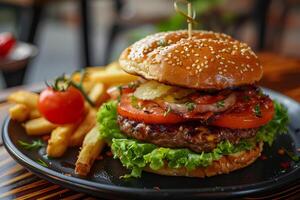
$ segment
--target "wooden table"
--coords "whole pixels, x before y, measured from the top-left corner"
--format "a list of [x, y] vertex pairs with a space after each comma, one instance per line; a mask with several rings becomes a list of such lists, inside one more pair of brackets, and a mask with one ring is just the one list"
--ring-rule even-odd
[[[25, 169], [14, 161], [7, 153], [3, 146], [0, 146], [0, 199], [4, 198], [11, 199], [59, 199], [93, 199], [93, 198], [85, 194], [70, 190], [41, 179]], [[264, 77], [260, 84], [266, 87], [276, 90], [293, 98], [300, 102], [300, 59], [286, 58], [278, 55], [267, 53], [260, 53], [259, 56], [264, 68]], [[245, 199], [293, 199], [300, 199], [300, 178], [297, 181], [279, 190], [244, 198]], [[7, 104], [3, 103], [0, 106], [0, 121], [6, 116]], [[34, 90], [41, 87], [39, 84], [28, 88]], [[10, 92], [12, 90], [1, 92], [0, 97]]]

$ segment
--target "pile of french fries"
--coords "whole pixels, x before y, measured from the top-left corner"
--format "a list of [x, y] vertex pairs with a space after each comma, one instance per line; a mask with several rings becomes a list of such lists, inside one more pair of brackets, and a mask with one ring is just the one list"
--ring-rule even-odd
[[[101, 152], [106, 143], [99, 137], [98, 129], [96, 126], [96, 116], [97, 110], [102, 103], [106, 101], [109, 97], [106, 91], [109, 87], [128, 83], [137, 80], [137, 77], [128, 74], [122, 71], [118, 63], [115, 62], [105, 67], [95, 67], [87, 69], [87, 74], [83, 82], [83, 86], [89, 97], [97, 107], [92, 107], [86, 102], [86, 110], [84, 119], [80, 122], [76, 124], [71, 124], [59, 125], [51, 123], [41, 116], [37, 107], [39, 96], [39, 94], [23, 90], [15, 92], [9, 95], [8, 102], [13, 104], [9, 111], [11, 119], [22, 123], [27, 134], [31, 136], [41, 136], [50, 135], [47, 146], [47, 154], [49, 157], [56, 158], [63, 156], [68, 147], [81, 147], [81, 148], [76, 164], [75, 173], [82, 176], [86, 176], [89, 172], [94, 162]], [[80, 81], [80, 73], [72, 75], [73, 81]]]

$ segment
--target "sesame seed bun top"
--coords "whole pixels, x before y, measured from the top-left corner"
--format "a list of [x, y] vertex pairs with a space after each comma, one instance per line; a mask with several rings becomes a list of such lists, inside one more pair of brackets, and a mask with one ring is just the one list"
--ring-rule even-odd
[[121, 66], [126, 72], [144, 77], [146, 79], [150, 79], [165, 83], [189, 88], [202, 89], [221, 89], [248, 84], [253, 84], [261, 79], [262, 75], [262, 68], [256, 55], [247, 44], [235, 40], [228, 35], [205, 31], [193, 31], [192, 38], [188, 38], [188, 31], [173, 31], [159, 33], [148, 36], [125, 49], [121, 55], [119, 61]]

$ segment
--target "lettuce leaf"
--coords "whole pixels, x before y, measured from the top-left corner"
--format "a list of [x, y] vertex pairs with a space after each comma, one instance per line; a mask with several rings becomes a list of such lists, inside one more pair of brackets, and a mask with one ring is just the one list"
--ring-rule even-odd
[[271, 145], [278, 134], [286, 132], [288, 120], [287, 109], [279, 103], [275, 102], [275, 115], [273, 120], [266, 125], [260, 128], [254, 140], [243, 140], [238, 143], [240, 144], [233, 145], [228, 141], [224, 141], [218, 144], [216, 148], [211, 152], [196, 153], [184, 148], [180, 149], [175, 149], [159, 147], [153, 144], [141, 142], [127, 137], [121, 133], [117, 123], [117, 112], [116, 110], [117, 102], [112, 101], [105, 104], [98, 110], [97, 119], [99, 126], [100, 136], [110, 143], [114, 158], [118, 158], [125, 167], [131, 170], [131, 174], [123, 177], [140, 177], [144, 167], [149, 166], [152, 170], [157, 170], [164, 166], [166, 160], [169, 168], [176, 168], [185, 167], [191, 170], [197, 167], [201, 166], [205, 167], [210, 165], [214, 160], [218, 160], [221, 156], [239, 152], [242, 151], [251, 149], [257, 141], [263, 141]]
[[255, 143], [247, 141], [248, 142], [242, 142], [236, 145], [232, 145], [229, 141], [224, 141], [218, 144], [218, 145], [212, 152], [206, 153], [196, 153], [184, 148], [182, 149], [174, 149], [159, 147], [155, 145], [147, 143], [143, 143], [133, 139], [113, 139], [112, 142], [111, 148], [115, 158], [119, 158], [125, 167], [132, 170], [130, 176], [125, 177], [140, 177], [143, 168], [147, 166], [154, 170], [157, 170], [163, 167], [166, 160], [169, 168], [178, 168], [185, 167], [190, 170], [194, 169], [200, 166], [206, 167], [210, 165], [214, 160], [218, 160], [222, 155], [225, 155], [239, 152], [245, 150], [249, 150], [253, 147]]
[[98, 110], [97, 115], [98, 128], [100, 133], [100, 137], [104, 138], [108, 143], [111, 143], [112, 139], [115, 138], [126, 138], [121, 132], [117, 123], [117, 102], [115, 101], [110, 101], [100, 106], [102, 107]]
[[258, 141], [262, 141], [268, 143], [269, 146], [271, 146], [273, 142], [276, 138], [278, 135], [286, 133], [288, 129], [287, 128], [288, 122], [289, 124], [289, 119], [288, 115], [287, 108], [285, 107], [281, 104], [275, 101], [274, 100], [275, 115], [273, 119], [267, 124], [266, 125], [261, 127], [256, 135], [256, 140]]

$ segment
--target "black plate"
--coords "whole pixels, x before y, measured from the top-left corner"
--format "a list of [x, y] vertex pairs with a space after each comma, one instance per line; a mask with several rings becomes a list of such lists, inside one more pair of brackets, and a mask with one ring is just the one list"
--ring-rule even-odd
[[[8, 119], [6, 121], [3, 128], [3, 139], [5, 146], [10, 154], [22, 165], [39, 176], [52, 182], [75, 190], [84, 192], [101, 197], [112, 198], [145, 198], [149, 199], [166, 197], [184, 199], [190, 198], [209, 197], [232, 197], [248, 195], [277, 188], [295, 180], [300, 178], [300, 169], [299, 164], [291, 161], [288, 157], [278, 155], [277, 151], [280, 147], [284, 147], [289, 150], [296, 152], [296, 149], [300, 147], [300, 105], [295, 101], [285, 96], [270, 90], [264, 90], [274, 99], [276, 99], [288, 107], [289, 113], [291, 120], [288, 134], [279, 137], [271, 148], [266, 145], [262, 154], [268, 159], [259, 159], [253, 164], [243, 169], [231, 173], [227, 175], [221, 175], [204, 179], [197, 178], [175, 177], [168, 177], [147, 173], [143, 173], [142, 178], [126, 180], [118, 178], [127, 172], [121, 165], [119, 161], [107, 156], [102, 160], [95, 163], [92, 171], [89, 177], [83, 178], [78, 177], [74, 174], [73, 169], [78, 149], [69, 149], [64, 157], [60, 159], [47, 159], [44, 147], [37, 152], [33, 151], [27, 151], [20, 148], [17, 143], [18, 140], [30, 141], [35, 138], [26, 135], [21, 125]], [[43, 167], [34, 161], [41, 159], [47, 163], [49, 167]], [[286, 161], [290, 161], [290, 168], [284, 170], [281, 164]]]

